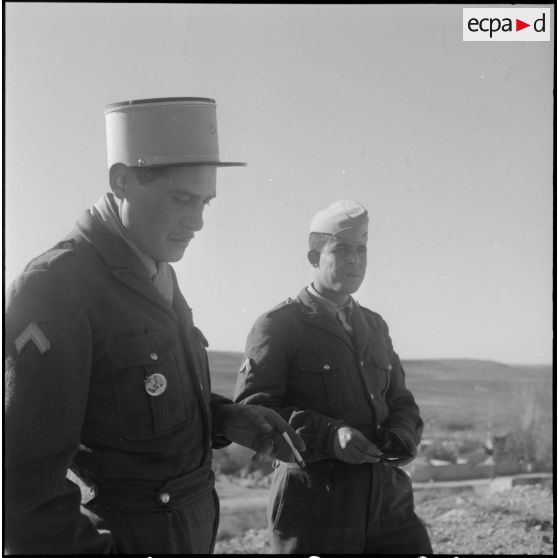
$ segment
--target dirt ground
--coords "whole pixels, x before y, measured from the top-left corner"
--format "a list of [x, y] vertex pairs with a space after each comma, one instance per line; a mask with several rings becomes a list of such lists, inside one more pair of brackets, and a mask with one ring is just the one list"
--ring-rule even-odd
[[[480, 495], [472, 491], [457, 492], [443, 489], [415, 492], [416, 510], [427, 526], [431, 536], [434, 552], [438, 554], [504, 554], [552, 555], [555, 551], [553, 505], [553, 492], [549, 486], [535, 485], [513, 487], [493, 494]], [[215, 549], [216, 554], [270, 553], [266, 530], [263, 524], [263, 514], [257, 519], [244, 515], [236, 526], [228, 525], [238, 534], [230, 536], [223, 531]]]

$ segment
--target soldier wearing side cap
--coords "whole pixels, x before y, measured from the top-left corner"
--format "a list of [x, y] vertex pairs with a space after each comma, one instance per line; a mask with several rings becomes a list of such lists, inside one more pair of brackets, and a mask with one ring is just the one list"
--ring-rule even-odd
[[283, 436], [286, 430], [299, 451], [305, 445], [285, 420], [265, 407], [239, 405], [211, 392], [205, 337], [194, 324], [192, 312], [181, 293], [171, 263], [179, 260], [197, 231], [201, 230], [203, 209], [216, 194], [216, 167], [244, 165], [219, 161], [215, 101], [203, 98], [162, 98], [112, 104], [105, 108], [110, 191], [81, 216], [68, 237], [31, 262], [7, 290], [5, 353], [6, 357], [5, 458], [5, 550], [17, 554], [130, 554], [211, 553], [218, 524], [218, 504], [211, 467], [213, 450], [233, 441], [256, 450], [255, 459], [268, 455], [287, 461], [295, 459]]
[[304, 468], [297, 463], [276, 463], [268, 510], [272, 552], [308, 554], [333, 553], [411, 553], [432, 553], [428, 532], [415, 513], [410, 479], [399, 466], [413, 460], [424, 425], [414, 398], [405, 385], [405, 375], [398, 356], [394, 351], [386, 323], [380, 315], [358, 304], [352, 297], [364, 279], [367, 261], [368, 213], [359, 203], [343, 199], [315, 215], [310, 226], [308, 259], [314, 270], [313, 282], [302, 290], [294, 300], [290, 299], [259, 317], [248, 334], [243, 364], [238, 374], [234, 400], [247, 404], [260, 404], [276, 411], [288, 421], [305, 442]]

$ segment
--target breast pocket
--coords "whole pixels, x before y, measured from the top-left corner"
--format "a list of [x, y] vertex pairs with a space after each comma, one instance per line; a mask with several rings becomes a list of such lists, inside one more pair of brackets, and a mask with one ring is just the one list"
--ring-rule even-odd
[[297, 384], [312, 408], [333, 417], [354, 408], [359, 401], [350, 369], [341, 362], [330, 358], [315, 358], [310, 360], [302, 359], [297, 364]]
[[112, 387], [117, 405], [121, 429], [124, 439], [142, 439], [164, 434], [188, 421], [188, 409], [185, 404], [184, 391], [180, 371], [174, 351], [174, 340], [161, 332], [155, 332], [128, 339], [113, 345], [108, 352], [108, 358], [111, 369]]

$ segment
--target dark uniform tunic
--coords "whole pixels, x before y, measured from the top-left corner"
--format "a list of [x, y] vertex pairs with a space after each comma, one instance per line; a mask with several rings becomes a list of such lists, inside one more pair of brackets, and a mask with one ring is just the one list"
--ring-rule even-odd
[[[128, 245], [87, 211], [68, 238], [29, 264], [7, 292], [6, 334], [5, 491], [5, 544], [8, 552], [33, 554], [44, 553], [206, 553], [212, 551], [219, 513], [211, 467], [212, 447], [223, 447], [229, 442], [212, 434], [211, 409], [226, 400], [211, 393], [204, 336], [194, 325], [191, 311], [178, 288], [173, 271], [174, 297], [171, 308], [154, 286], [145, 267]], [[67, 477], [69, 469], [71, 478], [85, 481], [81, 489]]]
[[386, 322], [377, 314], [354, 303], [352, 317], [353, 338], [304, 288], [295, 301], [290, 299], [259, 318], [248, 335], [244, 363], [239, 373], [234, 400], [271, 407], [288, 420], [306, 442], [307, 450], [303, 456], [308, 466], [303, 469], [295, 464], [280, 464], [275, 472], [269, 509], [273, 551], [279, 553], [314, 553], [431, 552], [430, 542], [424, 527], [415, 513], [410, 478], [394, 463], [384, 461], [377, 464], [348, 464], [335, 459], [333, 446], [336, 430], [343, 425], [354, 427], [382, 449], [387, 437], [397, 441], [400, 460], [413, 459], [424, 426], [413, 396], [405, 385], [405, 375], [399, 359], [393, 349]]

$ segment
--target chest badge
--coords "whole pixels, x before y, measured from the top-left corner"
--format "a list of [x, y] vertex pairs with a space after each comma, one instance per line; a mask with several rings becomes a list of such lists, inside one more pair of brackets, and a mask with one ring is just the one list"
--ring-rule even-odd
[[146, 391], [150, 396], [155, 397], [159, 396], [164, 393], [167, 387], [167, 381], [166, 377], [162, 374], [158, 373], [154, 373], [149, 376], [145, 379], [145, 387]]

